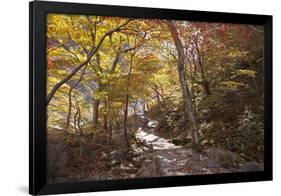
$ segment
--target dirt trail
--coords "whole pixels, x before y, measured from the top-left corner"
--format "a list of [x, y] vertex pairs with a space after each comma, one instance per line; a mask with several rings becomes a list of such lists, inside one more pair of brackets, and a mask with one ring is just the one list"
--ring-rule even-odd
[[150, 124], [154, 125], [158, 123], [157, 121], [153, 121], [153, 124], [150, 118], [146, 126], [139, 127], [135, 134], [137, 140], [139, 140], [145, 147], [149, 149], [148, 153], [144, 155], [145, 157], [140, 168], [137, 173], [136, 177], [166, 176], [187, 175], [201, 174], [222, 173], [232, 172], [236, 169], [226, 169], [220, 164], [213, 160], [209, 157], [207, 152], [203, 152], [199, 154], [195, 152], [190, 148], [173, 144], [172, 142], [157, 135], [155, 132], [154, 126], [147, 126]]

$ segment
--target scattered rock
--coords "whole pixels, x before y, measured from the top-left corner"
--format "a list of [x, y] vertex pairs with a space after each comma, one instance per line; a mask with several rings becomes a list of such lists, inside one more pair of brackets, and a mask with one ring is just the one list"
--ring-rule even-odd
[[204, 171], [204, 167], [203, 167], [199, 165], [194, 164], [194, 165], [191, 166], [192, 173], [193, 172], [198, 173], [199, 172], [200, 173]]
[[223, 166], [221, 165], [215, 161], [213, 160], [208, 160], [206, 166], [207, 164], [207, 168], [220, 168]]
[[156, 156], [151, 159], [147, 159], [143, 161], [141, 168], [137, 171], [136, 176], [137, 177], [153, 177], [162, 176], [164, 175], [163, 168], [161, 166], [161, 161], [158, 156]]
[[150, 120], [147, 124], [147, 127], [150, 128], [156, 128], [158, 126], [159, 122], [155, 120], [151, 121]]
[[212, 149], [211, 155], [211, 159], [214, 160], [219, 163], [223, 166], [227, 168], [236, 167], [237, 165], [236, 166], [237, 159], [237, 155], [234, 153], [230, 151], [218, 148], [214, 148], [216, 149]]
[[249, 162], [244, 164], [240, 167], [240, 171], [245, 172], [250, 172], [259, 171], [263, 171], [264, 169], [263, 165], [256, 162]]
[[123, 162], [121, 161], [125, 158], [123, 154], [121, 153], [123, 152], [117, 151], [112, 151], [110, 154], [111, 165], [120, 164], [118, 163]]

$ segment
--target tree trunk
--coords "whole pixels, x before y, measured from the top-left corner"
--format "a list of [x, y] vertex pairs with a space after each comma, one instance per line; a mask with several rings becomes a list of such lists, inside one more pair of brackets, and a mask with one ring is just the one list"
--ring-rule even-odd
[[207, 78], [203, 78], [202, 82], [201, 83], [202, 87], [203, 85], [205, 95], [207, 96], [211, 95], [211, 91], [209, 86], [209, 82], [205, 79]]
[[145, 102], [144, 100], [144, 111], [147, 112], [149, 111], [149, 104], [147, 99]]
[[193, 42], [195, 43], [195, 47], [197, 52], [198, 58], [198, 62], [200, 69], [201, 73], [202, 81], [201, 83], [204, 89], [205, 95], [207, 96], [211, 95], [211, 91], [210, 89], [208, 80], [206, 78], [205, 72], [202, 61], [202, 57], [200, 52], [199, 47], [197, 43], [198, 42]]
[[[158, 104], [162, 107], [160, 108], [162, 108], [166, 110], [169, 110], [169, 108], [168, 108], [166, 103], [166, 99], [159, 91], [157, 85], [155, 85], [151, 88], [155, 91]], [[147, 103], [148, 105], [148, 102]], [[149, 108], [148, 109], [149, 111]]]
[[191, 95], [187, 85], [187, 83], [184, 70], [184, 61], [185, 57], [183, 48], [176, 28], [174, 22], [170, 21], [167, 21], [167, 23], [169, 30], [171, 34], [176, 47], [177, 48], [178, 56], [177, 62], [178, 66], [178, 71], [184, 102], [185, 108], [185, 112], [187, 115], [189, 119], [192, 128], [191, 133], [192, 139], [193, 149], [198, 150], [200, 149], [199, 142], [199, 133], [197, 121], [193, 110], [192, 103]]
[[83, 158], [82, 157], [83, 151], [83, 131], [82, 131], [80, 123], [81, 123], [81, 110], [79, 104], [79, 102], [75, 96], [74, 95], [75, 102], [76, 100], [77, 109], [76, 113], [74, 119], [75, 117], [75, 134], [77, 130], [76, 128], [76, 124], [79, 132], [79, 146], [80, 144], [79, 159]]
[[109, 98], [107, 104], [108, 110], [108, 114], [110, 115], [108, 115], [109, 131], [108, 147], [108, 156], [110, 156], [111, 149], [112, 137], [112, 121], [110, 111], [111, 113], [111, 104], [109, 100]]
[[86, 71], [88, 65], [86, 65], [79, 78], [77, 82], [71, 86], [70, 87], [68, 94], [68, 112], [66, 120], [66, 125], [65, 130], [67, 130], [69, 126], [71, 117], [72, 107], [72, 92], [75, 87], [81, 82]]
[[82, 134], [81, 125], [80, 126], [81, 120], [81, 112], [78, 100], [77, 102], [77, 108], [78, 112], [77, 121], [77, 126], [79, 130], [80, 134]]
[[105, 110], [103, 115], [104, 119], [104, 130], [108, 131], [108, 115], [107, 106], [108, 108], [106, 100], [102, 101], [104, 102], [104, 106]]
[[112, 136], [112, 123], [110, 119], [109, 126], [109, 134], [108, 149], [108, 156], [110, 156], [111, 150]]
[[124, 116], [123, 123], [124, 133], [124, 137], [126, 144], [127, 148], [128, 147], [130, 146], [128, 138], [127, 122], [128, 112], [129, 94], [128, 96], [128, 93], [125, 97], [125, 101]]
[[74, 116], [74, 123], [75, 133], [77, 132], [77, 128], [78, 128], [79, 134], [82, 135], [82, 132], [80, 124], [81, 122], [81, 112], [79, 104], [79, 102], [75, 96], [74, 97], [74, 98], [76, 102], [76, 112]]
[[70, 88], [68, 94], [68, 104], [69, 102], [68, 108], [68, 112], [66, 120], [66, 123], [65, 130], [67, 130], [69, 126], [71, 117], [72, 107], [72, 88]]
[[98, 123], [99, 112], [99, 108], [100, 100], [93, 100], [93, 118], [92, 116], [93, 126], [96, 127], [97, 127]]
[[136, 53], [132, 53], [130, 57], [130, 62], [129, 69], [127, 77], [128, 85], [126, 90], [125, 101], [124, 115], [123, 124], [124, 133], [124, 137], [126, 144], [127, 148], [131, 147], [130, 146], [130, 145], [128, 137], [127, 121], [128, 113], [129, 97], [129, 85], [130, 77], [132, 69], [133, 62], [133, 58], [135, 54]]
[[189, 71], [191, 80], [191, 94], [193, 97], [192, 98], [194, 99], [194, 95], [195, 97], [194, 92], [194, 76], [191, 62], [188, 60], [189, 67]]
[[77, 132], [77, 121], [78, 109], [75, 113], [73, 118], [75, 119], [73, 119], [74, 125], [74, 129], [76, 134]]

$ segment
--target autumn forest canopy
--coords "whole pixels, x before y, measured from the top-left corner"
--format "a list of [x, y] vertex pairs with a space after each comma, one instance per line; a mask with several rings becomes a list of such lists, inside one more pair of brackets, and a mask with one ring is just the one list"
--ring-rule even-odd
[[263, 170], [263, 144], [264, 83], [263, 79], [264, 69], [263, 58], [264, 36], [263, 27], [249, 24], [210, 23], [204, 22], [149, 19], [134, 19], [114, 17], [54, 14], [47, 14], [47, 46], [46, 50], [47, 66], [47, 91], [48, 165], [48, 180], [55, 182], [61, 182], [77, 180], [98, 180], [219, 173], [253, 171]]

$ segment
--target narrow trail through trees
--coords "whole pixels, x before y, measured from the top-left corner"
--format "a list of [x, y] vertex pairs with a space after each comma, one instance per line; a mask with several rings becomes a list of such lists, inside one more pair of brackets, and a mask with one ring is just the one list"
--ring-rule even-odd
[[[95, 164], [91, 163], [88, 167], [89, 173], [85, 173], [78, 170], [76, 173], [73, 168], [67, 171], [73, 174], [66, 179], [61, 177], [55, 178], [54, 182], [79, 180], [80, 181], [107, 180], [111, 179], [128, 178], [140, 178], [153, 177], [168, 176], [191, 175], [197, 175], [219, 173], [228, 173], [246, 171], [253, 169], [253, 171], [260, 170], [259, 165], [251, 164], [246, 165], [240, 168], [227, 166], [222, 162], [220, 162], [220, 157], [230, 156], [228, 152], [218, 149], [205, 148], [200, 152], [186, 146], [174, 144], [171, 140], [165, 139], [157, 134], [156, 127], [159, 126], [159, 122], [151, 119], [142, 115], [137, 115], [137, 122], [140, 126], [134, 132], [133, 136], [136, 142], [131, 145], [131, 148], [127, 155], [131, 154], [131, 158], [120, 158], [120, 152], [113, 150], [110, 154], [110, 160], [111, 168], [102, 170], [102, 169], [97, 170]], [[67, 158], [63, 156], [58, 158], [64, 160]]]
[[149, 149], [145, 156], [144, 160], [142, 161], [142, 165], [138, 171], [136, 177], [166, 176], [188, 175], [197, 174], [208, 174], [216, 172], [225, 173], [230, 172], [239, 171], [233, 168], [231, 169], [225, 169], [222, 165], [211, 159], [208, 155], [208, 151], [203, 152], [199, 154], [190, 148], [185, 147], [180, 145], [175, 145], [170, 141], [159, 136], [155, 132], [155, 128], [159, 122], [148, 118], [143, 116], [140, 116], [141, 119], [145, 119], [149, 122], [145, 125], [139, 127], [135, 134], [136, 139], [140, 141], [144, 146], [144, 147]]
[[52, 182], [105, 180], [163, 176], [193, 175], [248, 171], [263, 171], [264, 155], [264, 106], [263, 102], [264, 72], [264, 38], [263, 27], [250, 25], [188, 21], [118, 18], [114, 17], [55, 14], [49, 13], [46, 18], [47, 40], [46, 44], [47, 80], [47, 97], [46, 101], [47, 113], [47, 122], [48, 180]]

